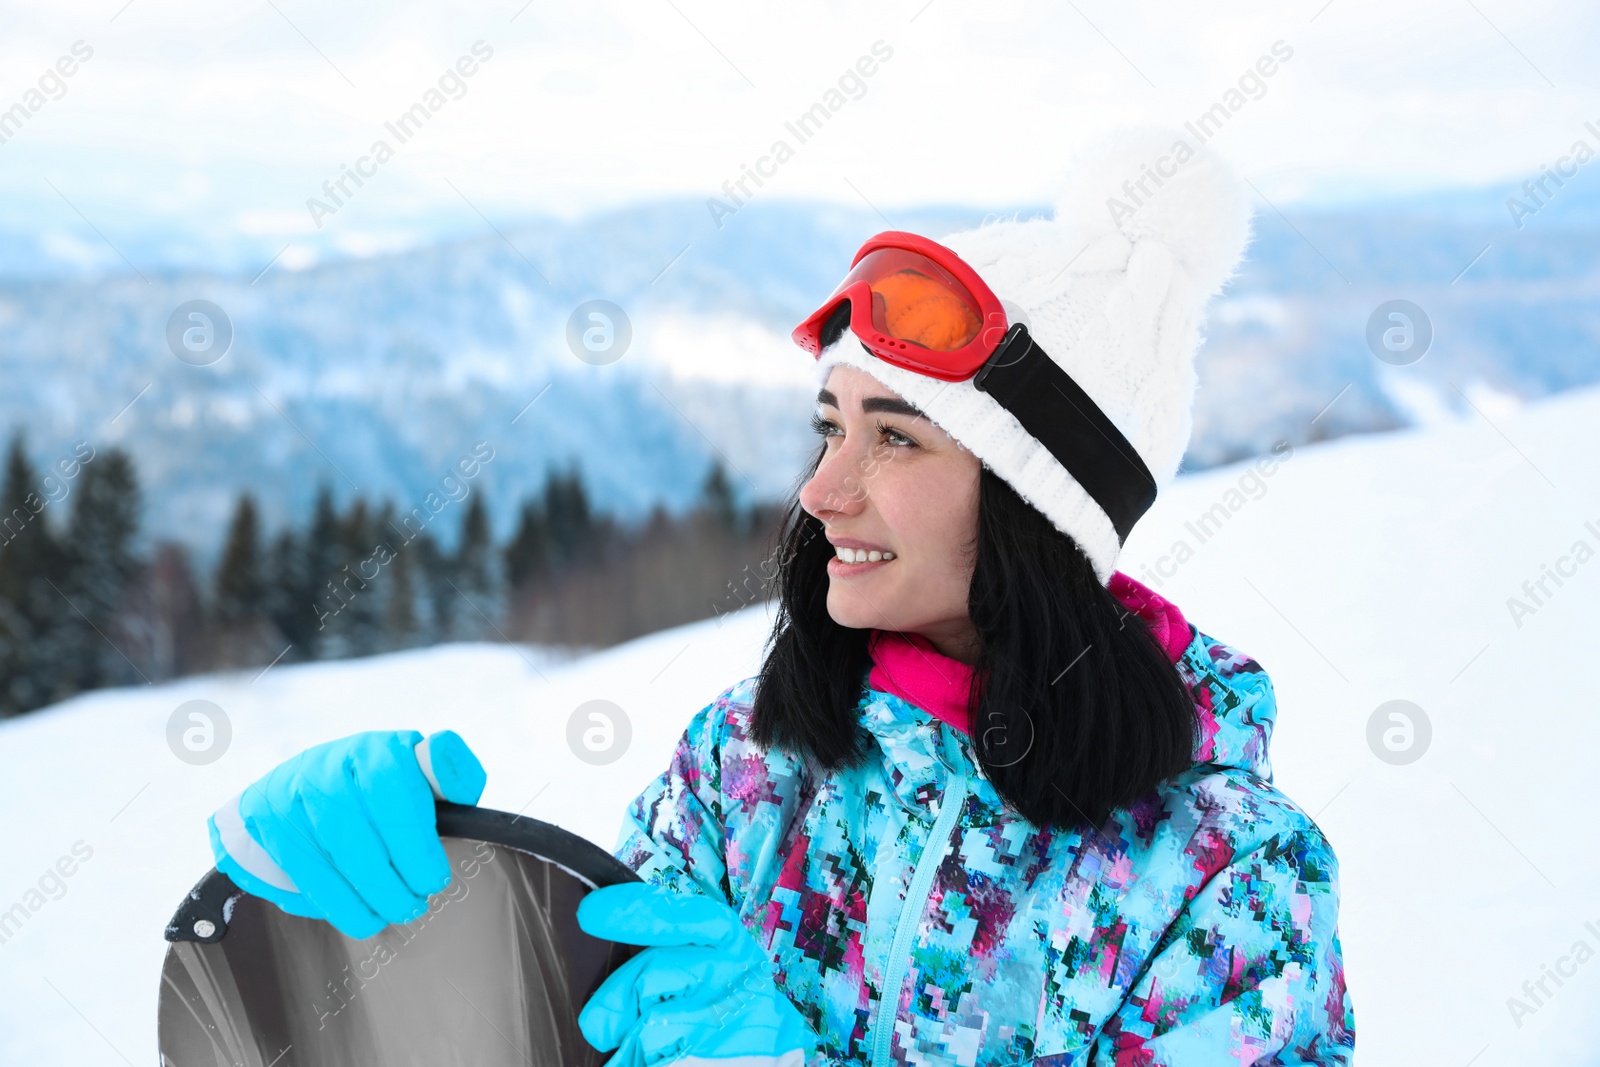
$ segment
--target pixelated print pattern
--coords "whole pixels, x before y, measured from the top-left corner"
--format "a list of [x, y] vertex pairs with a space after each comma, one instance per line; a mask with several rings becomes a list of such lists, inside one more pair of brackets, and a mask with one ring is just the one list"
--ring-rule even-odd
[[761, 751], [746, 736], [754, 679], [736, 684], [693, 718], [667, 769], [631, 806], [615, 855], [647, 880], [728, 900], [772, 958], [777, 981], [821, 1037], [817, 1064], [867, 1064], [895, 925], [943, 797], [946, 734], [954, 738], [972, 789], [916, 930], [907, 981], [894, 997], [894, 1062], [912, 1067], [998, 1067], [1013, 1064], [1085, 1065], [1348, 1064], [1355, 1040], [1337, 933], [1338, 883], [1335, 857], [1315, 823], [1272, 786], [1267, 750], [1276, 711], [1270, 679], [1256, 662], [1197, 631], [1176, 666], [1193, 696], [1200, 727], [1194, 766], [1093, 833], [1040, 831], [1007, 809], [976, 769], [966, 737], [898, 697], [864, 687], [859, 714], [881, 750], [861, 768], [828, 776], [810, 775], [783, 753]]

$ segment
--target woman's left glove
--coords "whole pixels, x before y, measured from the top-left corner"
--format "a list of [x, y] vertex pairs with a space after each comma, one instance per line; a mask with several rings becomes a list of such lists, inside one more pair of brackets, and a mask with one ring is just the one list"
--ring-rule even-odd
[[577, 1021], [587, 1041], [600, 1051], [619, 1050], [607, 1067], [642, 1067], [680, 1060], [682, 1067], [702, 1064], [747, 1067], [801, 1067], [815, 1050], [816, 1036], [772, 978], [770, 961], [742, 925], [735, 911], [720, 901], [638, 883], [595, 889], [578, 905], [579, 927], [592, 936], [615, 942], [649, 946], [608, 977], [584, 1007]]
[[373, 731], [317, 745], [288, 760], [219, 809], [208, 823], [216, 866], [246, 892], [267, 899], [289, 914], [325, 919], [350, 938], [369, 938], [391, 923], [408, 922], [424, 913], [428, 896], [444, 889], [451, 877], [450, 864], [436, 829], [435, 798], [468, 805], [477, 803], [485, 784], [484, 769], [463, 740], [451, 730], [425, 738], [417, 731]]

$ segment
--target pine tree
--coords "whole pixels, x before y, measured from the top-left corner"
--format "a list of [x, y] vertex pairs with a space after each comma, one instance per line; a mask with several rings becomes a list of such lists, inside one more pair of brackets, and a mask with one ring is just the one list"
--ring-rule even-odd
[[60, 588], [66, 584], [64, 554], [51, 532], [44, 512], [49, 502], [38, 492], [39, 481], [20, 433], [13, 438], [6, 458], [4, 478], [0, 480], [0, 715], [11, 715], [38, 707], [70, 692], [67, 605]]
[[69, 597], [77, 619], [77, 658], [76, 683], [80, 689], [138, 681], [138, 672], [116, 644], [118, 615], [140, 563], [134, 554], [141, 500], [132, 460], [122, 449], [112, 448], [83, 467], [75, 495], [67, 546]]
[[[403, 649], [415, 646], [421, 633], [417, 610], [416, 554], [412, 546], [394, 545], [395, 551], [392, 561], [388, 564], [383, 605], [383, 645], [389, 649]], [[380, 524], [380, 531], [386, 524]]]
[[359, 497], [350, 507], [341, 523], [339, 540], [341, 560], [336, 582], [347, 603], [337, 617], [338, 626], [329, 627], [343, 639], [342, 655], [352, 656], [370, 655], [379, 650], [381, 639], [378, 584], [381, 580], [380, 556], [375, 550], [377, 541], [366, 502]]
[[596, 526], [581, 475], [574, 467], [565, 474], [548, 473], [544, 493], [544, 511], [549, 525], [553, 564], [561, 569], [597, 556], [599, 547]]
[[418, 534], [408, 548], [414, 555], [415, 570], [419, 578], [417, 585], [427, 603], [427, 610], [421, 613], [423, 624], [423, 644], [442, 643], [457, 639], [460, 614], [464, 607], [454, 584], [454, 560], [441, 550], [436, 540], [428, 532]]
[[266, 615], [266, 584], [262, 569], [259, 519], [253, 496], [244, 492], [239, 498], [228, 532], [215, 581], [217, 618], [225, 624], [249, 623]]
[[286, 644], [292, 646], [283, 658], [290, 662], [310, 657], [318, 635], [318, 622], [312, 607], [314, 603], [313, 586], [307, 567], [308, 561], [301, 541], [291, 529], [284, 529], [275, 539], [268, 555], [265, 600], [266, 611], [282, 638], [278, 651]]
[[738, 535], [740, 524], [740, 514], [731, 485], [721, 460], [713, 462], [702, 490], [702, 507], [717, 529], [729, 535]]
[[499, 570], [494, 552], [487, 510], [481, 492], [471, 495], [463, 518], [458, 549], [454, 563], [454, 580], [460, 594], [467, 602], [460, 613], [464, 633], [476, 639], [487, 640], [497, 634], [498, 620], [501, 614]]
[[302, 609], [308, 617], [305, 651], [309, 658], [321, 658], [326, 654], [325, 645], [330, 629], [343, 609], [347, 599], [338, 583], [341, 560], [341, 524], [334, 506], [330, 489], [325, 485], [320, 488], [314, 505], [312, 518], [304, 541], [303, 570], [306, 585], [302, 593]]
[[537, 498], [523, 501], [516, 531], [504, 554], [506, 576], [512, 590], [520, 590], [545, 577], [551, 567], [552, 533], [543, 506]]
[[214, 581], [216, 626], [212, 633], [218, 665], [240, 666], [270, 663], [283, 650], [284, 642], [272, 618], [266, 567], [263, 561], [259, 518], [253, 497], [248, 493], [242, 493], [236, 506]]

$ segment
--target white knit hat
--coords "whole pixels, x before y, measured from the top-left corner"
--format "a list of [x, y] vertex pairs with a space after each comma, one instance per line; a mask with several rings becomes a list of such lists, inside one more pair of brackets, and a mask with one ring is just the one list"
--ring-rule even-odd
[[[1249, 238], [1251, 206], [1242, 181], [1210, 149], [1195, 145], [1191, 137], [1164, 130], [1139, 129], [1122, 132], [1089, 152], [1071, 173], [1051, 219], [999, 221], [938, 239], [970, 265], [1005, 304], [1010, 322], [1024, 321], [1036, 343], [1082, 387], [1139, 453], [1160, 489], [1171, 482], [1189, 441], [1196, 381], [1194, 362], [1205, 305], [1233, 274]], [[914, 405], [976, 456], [1085, 551], [1102, 585], [1108, 583], [1122, 546], [1111, 519], [1052, 454], [989, 394], [967, 382], [949, 383], [894, 366], [871, 354], [849, 331], [818, 359], [821, 379], [839, 362], [864, 371]], [[1062, 418], [1077, 416], [1064, 404]]]

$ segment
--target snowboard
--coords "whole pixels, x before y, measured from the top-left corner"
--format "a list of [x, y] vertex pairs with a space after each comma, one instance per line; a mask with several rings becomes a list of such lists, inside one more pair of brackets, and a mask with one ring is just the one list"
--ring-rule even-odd
[[437, 825], [452, 867], [452, 879], [419, 919], [357, 942], [325, 922], [291, 915], [244, 892], [214, 868], [190, 891], [164, 932], [169, 946], [162, 972], [157, 1035], [163, 1067], [335, 1067], [424, 1064], [430, 1067], [589, 1067], [607, 1059], [584, 1041], [576, 1022], [578, 1012], [603, 979], [639, 948], [593, 939], [577, 927], [576, 906], [589, 890], [638, 879], [626, 866], [595, 845], [551, 824], [507, 813], [440, 802]]

